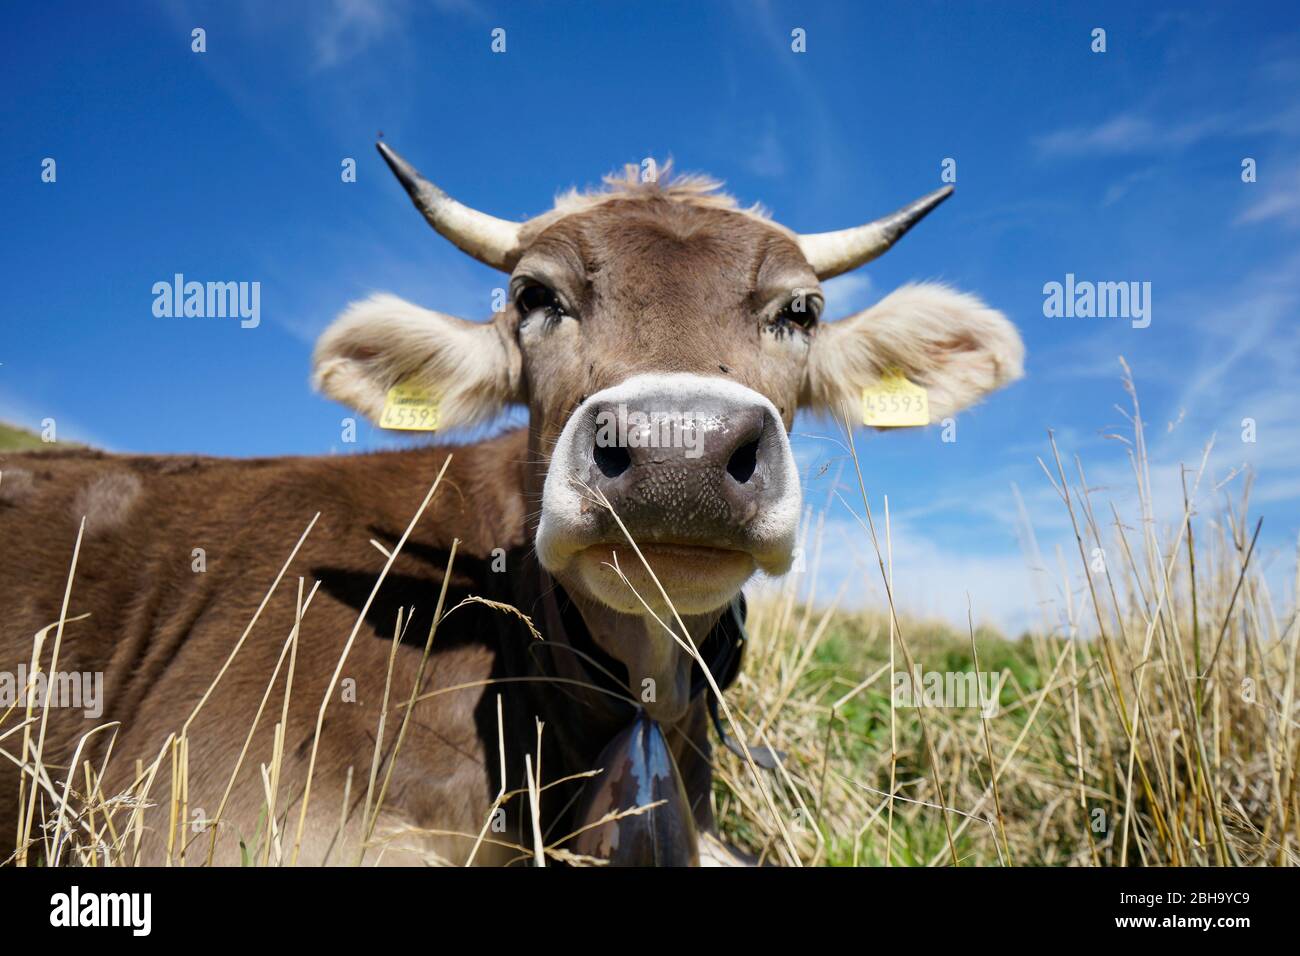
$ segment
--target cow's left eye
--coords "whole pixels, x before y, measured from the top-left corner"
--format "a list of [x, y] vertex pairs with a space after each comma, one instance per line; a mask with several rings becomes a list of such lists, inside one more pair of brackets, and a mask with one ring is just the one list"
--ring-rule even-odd
[[543, 311], [547, 318], [559, 317], [565, 314], [563, 306], [555, 292], [546, 286], [535, 282], [524, 285], [517, 293], [515, 299], [515, 305], [521, 317], [525, 318], [537, 311]]

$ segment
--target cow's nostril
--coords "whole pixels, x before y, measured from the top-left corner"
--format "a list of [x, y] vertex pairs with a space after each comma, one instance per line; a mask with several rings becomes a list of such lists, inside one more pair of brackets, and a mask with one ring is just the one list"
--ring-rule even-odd
[[612, 445], [602, 445], [598, 440], [593, 447], [593, 460], [601, 472], [606, 478], [613, 479], [623, 474], [631, 465], [631, 456], [626, 448]]
[[759, 443], [756, 439], [738, 448], [732, 455], [727, 464], [727, 471], [739, 484], [744, 484], [750, 480], [756, 469]]

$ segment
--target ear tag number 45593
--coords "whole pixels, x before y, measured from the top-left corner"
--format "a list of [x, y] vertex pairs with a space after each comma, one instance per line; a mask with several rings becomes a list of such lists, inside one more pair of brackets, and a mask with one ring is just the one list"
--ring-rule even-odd
[[397, 430], [433, 431], [438, 428], [440, 419], [438, 399], [431, 390], [422, 386], [407, 384], [398, 384], [389, 389], [379, 423], [381, 428]]
[[930, 421], [927, 393], [925, 389], [909, 381], [900, 369], [892, 368], [887, 370], [875, 384], [863, 389], [862, 406], [864, 425], [876, 427], [903, 427], [928, 425]]

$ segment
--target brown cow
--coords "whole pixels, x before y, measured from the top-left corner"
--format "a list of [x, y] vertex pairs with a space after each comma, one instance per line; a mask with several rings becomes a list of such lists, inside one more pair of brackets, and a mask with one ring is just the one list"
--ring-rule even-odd
[[[932, 416], [945, 417], [1020, 375], [1023, 350], [1014, 327], [975, 298], [934, 285], [906, 286], [851, 319], [822, 324], [820, 281], [872, 260], [949, 194], [943, 189], [874, 224], [802, 237], [735, 203], [707, 180], [609, 181], [602, 192], [562, 197], [550, 213], [518, 225], [458, 205], [381, 143], [380, 151], [431, 225], [467, 253], [510, 274], [508, 305], [487, 323], [471, 323], [381, 295], [351, 306], [322, 337], [314, 357], [317, 388], [378, 421], [389, 389], [400, 383], [433, 389], [443, 429], [485, 420], [509, 404], [528, 407], [530, 426], [480, 443], [338, 457], [255, 460], [120, 456], [81, 451], [9, 456], [0, 481], [0, 668], [12, 673], [29, 662], [35, 635], [58, 619], [80, 521], [86, 519], [55, 670], [103, 674], [106, 706], [98, 719], [51, 706], [42, 753], [56, 793], [82, 734], [106, 721], [120, 724], [86, 740], [72, 784], [81, 788], [83, 759], [98, 771], [112, 743], [101, 796], [140, 791], [153, 770], [138, 858], [207, 860], [211, 819], [217, 863], [231, 863], [260, 841], [268, 790], [263, 777], [292, 671], [274, 816], [288, 858], [310, 778], [300, 861], [367, 861], [492, 863], [527, 858], [538, 840], [557, 845], [576, 823], [584, 773], [620, 733], [649, 761], [661, 727], [676, 769], [660, 766], [670, 790], [678, 781], [696, 827], [711, 829], [707, 666], [721, 685], [739, 664], [739, 589], [757, 569], [778, 575], [789, 567], [800, 508], [799, 483], [787, 436], [797, 408], [848, 409], [889, 368], [927, 389]], [[0, 859], [14, 849], [19, 781], [13, 760], [0, 760]], [[384, 700], [389, 702], [377, 780], [389, 779], [379, 811], [368, 784]], [[281, 666], [225, 807], [220, 803], [278, 662]], [[171, 821], [173, 755], [188, 772], [181, 820]], [[115, 818], [127, 859], [135, 858], [130, 807]], [[526, 790], [530, 773], [542, 785], [536, 834]], [[484, 598], [448, 613], [425, 651], [438, 606], [451, 610], [469, 596]], [[449, 457], [439, 488], [417, 522], [411, 520]], [[301, 583], [306, 607], [287, 661]], [[57, 635], [46, 631], [41, 660], [48, 671]], [[615, 835], [595, 851], [622, 862]], [[667, 630], [687, 630], [701, 660]], [[35, 805], [51, 816], [55, 801], [45, 788]], [[167, 745], [185, 724], [185, 754]], [[18, 734], [0, 744], [17, 755]]]

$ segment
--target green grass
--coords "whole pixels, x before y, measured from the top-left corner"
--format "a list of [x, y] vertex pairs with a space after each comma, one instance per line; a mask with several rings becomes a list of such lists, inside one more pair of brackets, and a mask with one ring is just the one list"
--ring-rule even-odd
[[[890, 665], [887, 617], [877, 612], [834, 612], [790, 695], [804, 719], [793, 751], [803, 745], [813, 751], [806, 763], [808, 779], [818, 779], [826, 740], [834, 738], [832, 769], [853, 767], [858, 782], [886, 794], [890, 787], [891, 724], [890, 720], [891, 686], [887, 673], [837, 707], [832, 715], [831, 708], [867, 677]], [[1015, 702], [1042, 690], [1045, 677], [1030, 640], [1010, 640], [990, 629], [979, 628], [975, 635], [980, 671], [1007, 674], [1000, 695], [1000, 732], [1017, 734], [1024, 726], [1029, 710], [1015, 707]], [[976, 671], [970, 635], [959, 633], [942, 622], [906, 620], [900, 622], [913, 664], [923, 672], [964, 673]], [[940, 816], [926, 808], [899, 803], [894, 825], [895, 839], [891, 848], [894, 865], [923, 865], [937, 854], [947, 853], [947, 835]], [[884, 865], [886, 847], [875, 832], [860, 838], [824, 821], [818, 824], [825, 844], [816, 862], [821, 865]], [[920, 742], [915, 709], [898, 710], [899, 746], [895, 777], [900, 783], [927, 780], [932, 770]], [[724, 812], [724, 827], [732, 841], [760, 853], [765, 843], [751, 822]], [[954, 841], [959, 858], [997, 863], [983, 857], [986, 833], [968, 831]], [[931, 717], [932, 732], [943, 736], [953, 725]], [[805, 796], [814, 812], [821, 790], [819, 781]], [[726, 807], [730, 786], [720, 781], [717, 796]], [[895, 666], [906, 671], [897, 642]], [[802, 616], [806, 609], [796, 606], [795, 617]], [[973, 714], [962, 713], [959, 719], [968, 722]]]
[[50, 447], [42, 441], [39, 436], [29, 431], [15, 426], [0, 422], [0, 452], [39, 449]]

